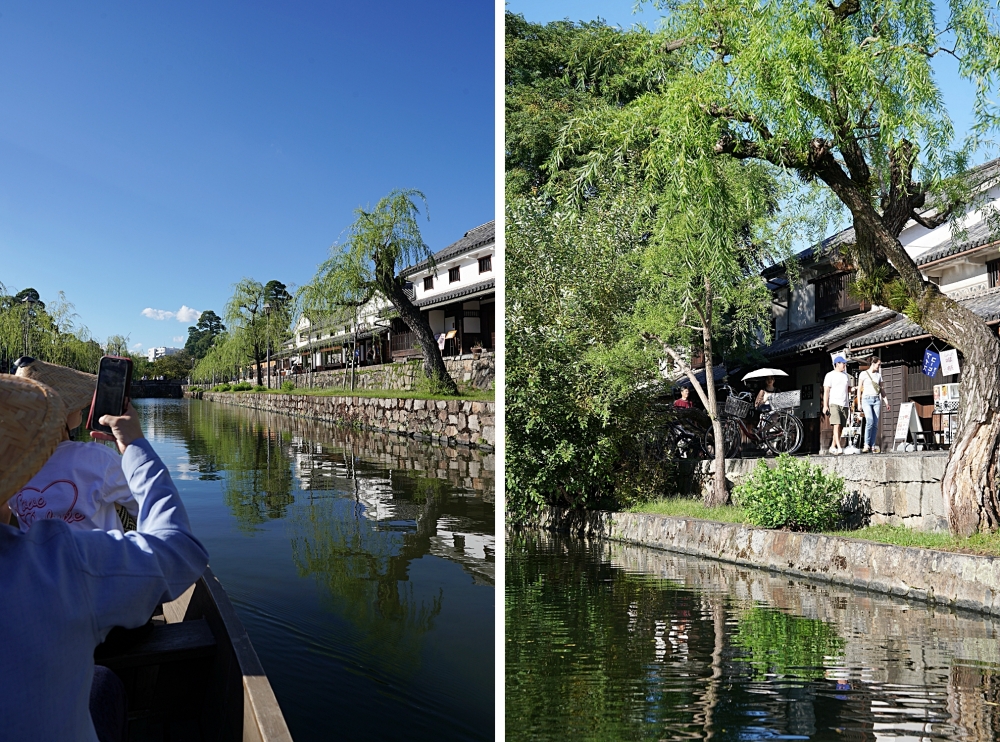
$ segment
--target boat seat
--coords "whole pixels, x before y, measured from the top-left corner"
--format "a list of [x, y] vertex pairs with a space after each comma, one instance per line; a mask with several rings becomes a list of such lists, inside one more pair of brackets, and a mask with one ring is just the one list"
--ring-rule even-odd
[[151, 622], [126, 641], [106, 641], [95, 649], [95, 663], [116, 670], [132, 667], [157, 665], [165, 663], [211, 656], [215, 652], [216, 641], [206, 620], [202, 619], [172, 623]]

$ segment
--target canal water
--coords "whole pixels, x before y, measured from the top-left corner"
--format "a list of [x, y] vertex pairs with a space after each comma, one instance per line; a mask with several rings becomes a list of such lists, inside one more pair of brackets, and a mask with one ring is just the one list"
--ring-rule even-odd
[[812, 583], [704, 559], [621, 544], [583, 541], [546, 533], [509, 531], [506, 538], [506, 740], [807, 740], [993, 740], [1000, 736], [1000, 624], [986, 617], [820, 583]]
[[136, 400], [145, 433], [170, 470], [187, 507], [195, 533], [209, 550], [211, 567], [230, 596], [262, 662], [296, 742], [335, 739], [480, 740], [493, 738], [495, 693], [494, 684], [494, 457], [490, 454], [419, 443], [399, 437], [351, 430], [195, 400], [149, 400]]

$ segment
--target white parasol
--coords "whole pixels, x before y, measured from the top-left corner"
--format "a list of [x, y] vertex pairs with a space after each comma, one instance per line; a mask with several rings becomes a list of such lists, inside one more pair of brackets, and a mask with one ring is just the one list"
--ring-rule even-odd
[[742, 380], [745, 381], [755, 378], [762, 378], [772, 376], [776, 377], [779, 376], [788, 377], [787, 373], [781, 370], [772, 368], [763, 368], [752, 372], [745, 375]]

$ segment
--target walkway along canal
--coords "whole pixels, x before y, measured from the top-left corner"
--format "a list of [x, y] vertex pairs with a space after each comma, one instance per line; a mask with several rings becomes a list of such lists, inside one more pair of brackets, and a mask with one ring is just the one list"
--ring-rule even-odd
[[230, 596], [250, 636], [297, 742], [333, 739], [492, 739], [494, 723], [494, 455], [465, 447], [456, 448], [194, 400], [137, 399], [145, 432], [169, 467], [189, 511], [195, 533], [209, 549], [212, 568]]
[[1000, 623], [992, 617], [681, 554], [604, 540], [580, 539], [543, 530], [508, 531], [506, 582], [506, 740], [619, 739], [642, 740], [716, 739], [747, 740], [784, 739], [839, 740], [905, 739], [992, 740], [1000, 736]]

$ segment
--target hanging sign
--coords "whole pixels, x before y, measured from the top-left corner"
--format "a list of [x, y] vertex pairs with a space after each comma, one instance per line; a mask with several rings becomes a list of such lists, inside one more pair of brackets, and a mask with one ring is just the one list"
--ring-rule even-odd
[[929, 350], [925, 350], [922, 369], [922, 373], [930, 377], [934, 377], [941, 365], [941, 359], [939, 354], [928, 349]]
[[942, 374], [947, 376], [959, 373], [960, 369], [958, 358], [958, 351], [954, 349], [944, 351], [940, 354], [941, 368]]
[[894, 434], [894, 442], [906, 441], [910, 432], [922, 432], [922, 426], [918, 416], [913, 402], [905, 402], [900, 405], [899, 410], [899, 414]]

